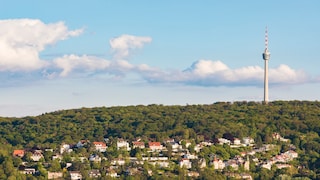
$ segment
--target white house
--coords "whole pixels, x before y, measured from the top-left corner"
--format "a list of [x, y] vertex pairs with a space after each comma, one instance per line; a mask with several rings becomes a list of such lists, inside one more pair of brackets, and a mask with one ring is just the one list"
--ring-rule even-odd
[[69, 152], [67, 153], [72, 152], [71, 146], [68, 144], [62, 144], [60, 148], [60, 154], [63, 154], [65, 152]]
[[188, 169], [190, 169], [192, 166], [192, 162], [188, 159], [184, 158], [180, 160], [179, 165], [181, 168], [184, 167]]
[[298, 157], [298, 153], [292, 150], [288, 150], [290, 151], [286, 151], [284, 154], [288, 155], [291, 159], [297, 158]]
[[289, 168], [293, 167], [292, 166], [288, 164], [275, 164], [278, 169]]
[[49, 172], [48, 170], [48, 179], [59, 179], [60, 177], [60, 180], [63, 176], [63, 173], [61, 172]]
[[230, 145], [231, 143], [231, 141], [227, 139], [223, 138], [218, 138], [219, 144], [222, 144], [220, 145], [225, 144], [226, 144]]
[[96, 151], [102, 152], [106, 152], [107, 147], [105, 143], [103, 142], [93, 142], [93, 144], [95, 148]]
[[165, 168], [169, 167], [169, 164], [171, 164], [167, 161], [149, 161], [148, 163], [154, 166], [159, 166], [161, 168]]
[[243, 144], [249, 146], [253, 145], [254, 143], [254, 139], [249, 137], [244, 137], [242, 140]]
[[263, 168], [265, 168], [271, 170], [271, 165], [272, 167], [273, 163], [272, 161], [268, 161], [264, 163], [260, 166]]
[[112, 169], [108, 169], [110, 170], [107, 170], [106, 176], [113, 177], [111, 178], [116, 178], [118, 176], [116, 171]]
[[197, 144], [194, 148], [195, 152], [199, 153], [200, 151], [203, 147], [201, 144]]
[[86, 145], [91, 141], [88, 140], [80, 140], [76, 145], [77, 148], [81, 148]]
[[25, 169], [19, 171], [23, 174], [35, 174], [36, 172], [35, 168], [23, 168]]
[[172, 148], [172, 152], [178, 152], [181, 148], [182, 150], [182, 147], [179, 143], [173, 142], [170, 143], [170, 144]]
[[234, 138], [233, 143], [235, 145], [240, 145], [241, 144], [241, 140], [238, 138]]
[[101, 156], [100, 158], [99, 155], [94, 154], [90, 155], [89, 160], [89, 161], [96, 162], [101, 162], [102, 158], [101, 160]]
[[30, 157], [33, 161], [38, 161], [42, 158], [44, 157], [41, 150], [34, 150], [34, 151]]
[[199, 167], [201, 168], [205, 168], [207, 166], [206, 162], [207, 161], [203, 158], [199, 160]]
[[125, 160], [120, 158], [117, 158], [111, 161], [112, 166], [113, 165], [124, 165], [125, 164]]
[[221, 159], [215, 158], [211, 163], [213, 166], [215, 170], [221, 170], [225, 168], [225, 164]]
[[69, 174], [70, 172], [70, 176], [71, 180], [82, 180], [82, 176], [80, 172], [81, 171], [70, 171]]
[[198, 156], [194, 154], [193, 154], [188, 153], [184, 155], [184, 158], [191, 159], [198, 159]]
[[89, 171], [88, 174], [90, 178], [99, 178], [101, 175], [100, 171], [97, 169], [93, 169]]
[[164, 148], [163, 147], [160, 142], [149, 142], [148, 144], [151, 151], [155, 152], [156, 151], [160, 151]]
[[144, 149], [145, 147], [145, 143], [140, 141], [133, 141], [132, 144], [134, 149], [137, 148]]
[[117, 149], [120, 150], [118, 149], [123, 149], [129, 151], [131, 150], [130, 146], [128, 142], [122, 139], [118, 139], [117, 144]]
[[232, 160], [228, 160], [230, 161], [227, 161], [225, 166], [229, 166], [233, 168], [234, 170], [238, 170], [239, 166], [240, 165], [236, 162], [238, 161]]

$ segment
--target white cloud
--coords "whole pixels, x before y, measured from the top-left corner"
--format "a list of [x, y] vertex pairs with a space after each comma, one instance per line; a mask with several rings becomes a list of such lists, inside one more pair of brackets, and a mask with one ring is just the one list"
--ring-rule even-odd
[[92, 56], [82, 55], [84, 56], [70, 55], [65, 55], [65, 56], [58, 58], [57, 57], [54, 61], [55, 66], [63, 70], [62, 71], [60, 74], [60, 76], [66, 76], [71, 72], [74, 70], [78, 69], [88, 71], [94, 71], [103, 70], [109, 67], [111, 63], [112, 62], [103, 59]]
[[72, 36], [77, 36], [82, 33], [81, 29], [70, 31], [68, 29], [63, 22], [52, 23], [50, 24], [46, 24], [39, 20], [35, 19], [10, 19], [8, 20], [0, 20], [0, 71], [26, 71], [35, 70], [43, 67], [47, 65], [47, 63], [39, 58], [39, 52], [43, 51], [46, 46], [68, 38]]
[[293, 84], [302, 83], [308, 81], [309, 78], [308, 77], [304, 72], [300, 70], [297, 70], [291, 69], [289, 66], [282, 64], [280, 66], [274, 69], [270, 69], [269, 72], [270, 72], [269, 75], [270, 82], [277, 84], [285, 83], [286, 84]]
[[[192, 64], [191, 67], [184, 71], [175, 71], [167, 72], [158, 70], [154, 71], [143, 72], [145, 79], [152, 82], [160, 82], [179, 83], [195, 85], [204, 86], [248, 86], [246, 85], [261, 86], [263, 83], [264, 69], [258, 66], [250, 66], [234, 69], [230, 69], [227, 65], [220, 61], [203, 60], [199, 60]], [[307, 75], [303, 71], [299, 71], [292, 69], [286, 65], [280, 65], [278, 68], [269, 68], [269, 84], [289, 84], [304, 83], [309, 81]]]
[[209, 76], [207, 75], [213, 74], [224, 71], [228, 70], [229, 68], [224, 64], [220, 61], [201, 60], [200, 60], [196, 62], [191, 66], [190, 70], [193, 71], [194, 74], [199, 76], [202, 77]]
[[145, 43], [148, 43], [152, 41], [152, 38], [150, 37], [140, 36], [136, 36], [124, 34], [118, 37], [114, 38], [109, 41], [111, 48], [115, 56], [115, 58], [120, 59], [125, 58], [129, 56], [129, 51], [134, 49], [141, 48], [143, 47]]

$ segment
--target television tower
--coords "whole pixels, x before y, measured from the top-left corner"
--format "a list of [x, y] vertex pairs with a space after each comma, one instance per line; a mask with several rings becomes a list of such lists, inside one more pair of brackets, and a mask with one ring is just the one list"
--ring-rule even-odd
[[270, 52], [268, 50], [268, 30], [266, 26], [265, 35], [265, 49], [262, 55], [265, 62], [264, 65], [264, 103], [267, 104], [268, 104], [268, 61], [270, 58]]

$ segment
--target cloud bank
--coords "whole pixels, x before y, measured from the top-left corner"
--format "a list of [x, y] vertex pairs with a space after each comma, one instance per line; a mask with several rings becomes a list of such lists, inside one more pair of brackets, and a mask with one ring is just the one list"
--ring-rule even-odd
[[[227, 65], [220, 61], [204, 60], [199, 60], [194, 62], [190, 67], [183, 71], [179, 71], [163, 72], [165, 71], [151, 72], [145, 74], [145, 79], [152, 82], [167, 82], [188, 84], [192, 85], [209, 86], [249, 86], [247, 85], [259, 86], [262, 84], [264, 76], [264, 69], [258, 66], [249, 66], [236, 69], [230, 69]], [[278, 67], [269, 69], [269, 84], [295, 84], [304, 83], [308, 81], [307, 75], [302, 71], [298, 71], [293, 69], [286, 65], [281, 65]]]
[[78, 29], [70, 32], [63, 22], [59, 22], [50, 24], [46, 24], [36, 19], [14, 19], [10, 20], [0, 20], [0, 47], [1, 51], [0, 56], [0, 71], [30, 71], [42, 68], [49, 64], [39, 58], [39, 53], [44, 50], [47, 45], [50, 45], [73, 36], [77, 36], [82, 33], [82, 29]]
[[[184, 70], [164, 70], [144, 64], [133, 65], [127, 59], [135, 50], [143, 48], [145, 44], [152, 41], [152, 37], [142, 36], [136, 36], [125, 34], [111, 39], [109, 43], [114, 56], [114, 60], [109, 60], [93, 56], [85, 55], [67, 54], [51, 60], [44, 60], [39, 57], [39, 53], [44, 50], [47, 46], [72, 37], [79, 36], [83, 31], [83, 29], [69, 30], [67, 26], [62, 22], [46, 24], [39, 20], [35, 19], [14, 19], [10, 20], [0, 20], [0, 72], [5, 73], [9, 72], [14, 73], [21, 74], [21, 72], [42, 72], [42, 76], [48, 79], [57, 78], [64, 78], [75, 74], [86, 77], [89, 74], [107, 74], [124, 80], [133, 73], [145, 81], [151, 83], [174, 83], [199, 86], [261, 86], [263, 81], [263, 68], [259, 66], [248, 66], [235, 69], [231, 69], [221, 61], [217, 60], [197, 60]], [[293, 69], [288, 66], [283, 64], [275, 68], [269, 68], [269, 80], [270, 84], [298, 84], [312, 81], [307, 74], [302, 71]]]

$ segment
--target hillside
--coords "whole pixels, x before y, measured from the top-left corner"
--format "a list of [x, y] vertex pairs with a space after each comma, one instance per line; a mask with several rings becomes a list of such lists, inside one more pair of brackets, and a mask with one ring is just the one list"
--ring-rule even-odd
[[299, 164], [309, 171], [304, 171], [308, 177], [315, 177], [319, 173], [320, 162], [319, 158], [320, 148], [320, 102], [314, 101], [275, 101], [265, 105], [254, 102], [219, 102], [208, 105], [194, 105], [176, 106], [152, 105], [144, 106], [144, 105], [120, 107], [107, 107], [85, 108], [59, 111], [40, 115], [35, 117], [13, 118], [0, 118], [0, 143], [4, 145], [1, 149], [2, 158], [11, 153], [13, 149], [38, 147], [39, 148], [56, 148], [63, 143], [75, 143], [80, 140], [85, 139], [91, 141], [102, 141], [106, 138], [121, 138], [129, 140], [133, 140], [137, 137], [147, 140], [162, 141], [168, 138], [183, 139], [192, 139], [198, 142], [205, 140], [209, 140], [214, 141], [218, 138], [228, 134], [238, 138], [249, 137], [253, 138], [257, 144], [267, 144], [273, 141], [271, 137], [274, 132], [278, 132], [286, 138], [296, 147], [299, 154]]

